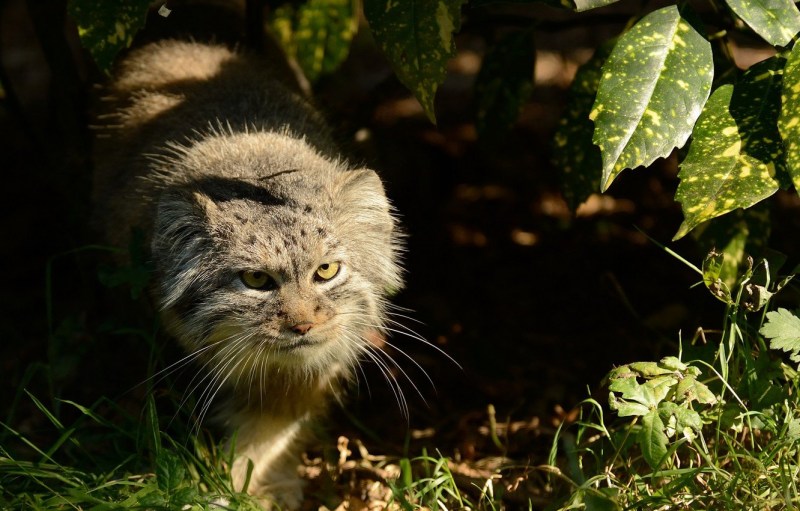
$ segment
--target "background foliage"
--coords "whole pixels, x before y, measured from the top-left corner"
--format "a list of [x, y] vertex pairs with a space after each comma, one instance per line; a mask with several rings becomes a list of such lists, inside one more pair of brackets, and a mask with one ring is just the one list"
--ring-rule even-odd
[[[799, 437], [797, 359], [800, 350], [796, 304], [770, 311], [771, 298], [784, 287], [796, 270], [780, 268], [772, 256], [748, 261], [748, 254], [762, 253], [771, 226], [769, 211], [757, 205], [780, 190], [800, 186], [800, 109], [800, 69], [796, 37], [800, 27], [800, 13], [791, 1], [681, 3], [655, 9], [646, 5], [576, 72], [566, 110], [552, 144], [552, 158], [560, 169], [563, 192], [573, 210], [597, 192], [608, 190], [623, 172], [638, 172], [661, 158], [677, 158], [680, 169], [676, 198], [685, 217], [674, 238], [693, 233], [713, 251], [696, 271], [703, 285], [725, 306], [722, 332], [709, 334], [711, 350], [692, 347], [656, 362], [634, 362], [615, 368], [608, 376], [608, 405], [619, 420], [609, 421], [604, 403], [587, 399], [575, 432], [558, 433], [546, 471], [549, 486], [566, 481], [567, 495], [551, 500], [551, 507], [596, 509], [651, 508], [662, 506], [787, 509], [797, 505], [797, 441]], [[525, 14], [490, 41], [475, 83], [475, 127], [489, 150], [500, 150], [533, 87], [536, 51], [533, 34], [547, 28], [536, 19], [537, 10], [528, 1], [456, 0], [309, 0], [305, 2], [270, 2], [269, 24], [288, 54], [295, 58], [311, 81], [322, 80], [345, 61], [364, 13], [370, 32], [401, 82], [412, 91], [430, 121], [437, 122], [437, 93], [448, 75], [448, 64], [457, 52], [456, 35], [473, 12], [490, 12], [499, 2]], [[153, 473], [120, 477], [112, 466], [103, 474], [75, 471], [55, 462], [53, 454], [81, 442], [75, 435], [81, 425], [65, 426], [37, 400], [37, 409], [53, 419], [60, 438], [45, 450], [10, 427], [6, 434], [34, 449], [40, 457], [34, 465], [1, 452], [5, 477], [23, 477], [32, 488], [52, 478], [59, 498], [32, 491], [20, 493], [9, 505], [51, 507], [92, 502], [102, 509], [109, 498], [129, 507], [208, 507], [219, 495], [231, 493], [224, 483], [225, 459], [204, 443], [182, 450], [160, 431], [164, 420], [151, 420], [137, 433], [156, 440], [140, 441], [136, 453], [151, 458]], [[391, 489], [392, 501], [402, 507], [462, 507], [467, 503], [490, 509], [499, 504], [490, 484], [484, 484], [474, 502], [460, 491], [446, 459], [425, 453], [400, 459]], [[115, 54], [129, 45], [145, 18], [147, 5], [123, 0], [99, 11], [91, 1], [70, 0], [69, 13], [79, 27], [79, 36], [101, 70], [109, 70]], [[729, 48], [733, 34], [759, 38], [773, 49], [773, 55], [744, 70], [738, 68]], [[552, 9], [562, 9], [567, 22], [580, 23], [582, 12], [614, 8], [614, 0], [546, 2]], [[104, 421], [89, 408], [79, 408], [84, 421]], [[109, 438], [124, 437], [125, 430], [113, 425]], [[215, 481], [211, 488], [198, 486], [205, 480]]]

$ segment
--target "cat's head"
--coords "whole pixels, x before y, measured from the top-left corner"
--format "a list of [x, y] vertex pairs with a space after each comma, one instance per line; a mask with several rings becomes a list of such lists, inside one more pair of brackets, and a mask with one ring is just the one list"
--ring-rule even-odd
[[258, 177], [202, 177], [165, 190], [158, 204], [151, 250], [157, 271], [157, 294], [170, 332], [192, 353], [196, 353], [214, 370], [232, 380], [252, 381], [253, 371], [271, 370], [294, 371], [299, 375], [323, 371], [335, 364], [352, 366], [384, 327], [386, 293], [401, 288], [401, 273], [398, 263], [399, 244], [397, 230], [379, 177], [371, 170], [344, 170], [335, 161], [311, 169], [288, 168]]

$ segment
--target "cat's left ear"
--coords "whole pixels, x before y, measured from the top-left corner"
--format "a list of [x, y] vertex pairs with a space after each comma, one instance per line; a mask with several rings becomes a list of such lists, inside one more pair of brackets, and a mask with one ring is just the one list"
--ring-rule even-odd
[[336, 208], [353, 222], [369, 225], [372, 229], [390, 233], [394, 228], [394, 221], [391, 214], [391, 207], [385, 193], [383, 184], [376, 172], [370, 169], [358, 169], [342, 173], [338, 182], [338, 192], [335, 200]]

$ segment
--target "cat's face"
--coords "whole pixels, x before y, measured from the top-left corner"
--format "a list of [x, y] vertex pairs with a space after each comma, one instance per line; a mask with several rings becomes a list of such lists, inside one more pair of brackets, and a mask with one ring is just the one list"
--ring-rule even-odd
[[252, 381], [259, 371], [293, 371], [300, 375], [323, 371], [335, 364], [352, 366], [364, 350], [370, 349], [369, 338], [384, 329], [384, 295], [388, 289], [400, 287], [395, 230], [381, 183], [372, 171], [308, 173], [292, 171], [268, 180], [253, 181], [231, 178], [210, 178], [187, 185], [181, 190], [166, 193], [159, 204], [152, 253], [157, 266], [161, 299], [170, 330], [190, 352], [198, 352], [209, 368], [234, 383]]

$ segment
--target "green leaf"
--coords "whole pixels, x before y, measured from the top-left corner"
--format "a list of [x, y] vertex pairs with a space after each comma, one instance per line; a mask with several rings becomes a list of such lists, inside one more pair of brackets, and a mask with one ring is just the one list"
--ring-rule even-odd
[[765, 250], [771, 231], [771, 218], [769, 209], [763, 202], [747, 209], [738, 209], [700, 225], [692, 231], [692, 235], [698, 242], [702, 250], [707, 251], [715, 250], [724, 255], [721, 271], [718, 277], [731, 290], [747, 267], [747, 255], [761, 253]]
[[777, 350], [782, 350], [790, 353], [790, 359], [795, 362], [800, 363], [800, 318], [787, 309], [779, 308], [778, 310], [767, 313], [767, 321], [760, 330], [760, 334], [769, 339], [771, 348]]
[[[637, 380], [635, 376], [626, 377], [612, 380], [609, 384], [609, 389], [612, 393], [617, 392], [621, 393], [621, 398], [628, 402], [638, 403], [650, 409], [654, 409], [669, 393], [671, 387], [677, 383], [676, 377], [668, 376], [662, 376], [648, 380], [641, 384]], [[622, 403], [616, 403], [618, 410], [622, 405]], [[617, 400], [615, 395], [610, 401]], [[639, 412], [634, 414], [641, 415]]]
[[643, 416], [641, 420], [642, 424], [637, 439], [641, 449], [644, 458], [653, 469], [657, 469], [660, 465], [662, 460], [666, 457], [668, 440], [665, 431], [665, 426], [657, 411], [653, 410], [648, 414]]
[[507, 35], [486, 53], [475, 83], [476, 111], [476, 129], [481, 138], [498, 139], [506, 136], [517, 119], [522, 108], [529, 98], [533, 89], [533, 78], [535, 55], [532, 30], [525, 30]]
[[549, 5], [565, 8], [580, 12], [597, 8], [612, 4], [620, 0], [470, 0], [469, 4], [470, 8], [496, 4], [526, 4], [543, 3]]
[[158, 486], [160, 490], [170, 493], [177, 489], [179, 485], [183, 482], [186, 475], [186, 469], [180, 457], [170, 451], [162, 450], [157, 457], [155, 471]]
[[683, 363], [678, 357], [672, 356], [668, 356], [663, 358], [659, 361], [659, 365], [669, 370], [674, 371], [685, 371], [690, 367]]
[[658, 362], [634, 362], [629, 365], [630, 369], [644, 377], [649, 377], [660, 376], [673, 373], [674, 370], [663, 367]]
[[679, 381], [675, 389], [676, 397], [683, 401], [690, 402], [695, 400], [703, 404], [713, 404], [717, 402], [717, 398], [709, 389], [706, 385], [700, 382], [693, 376], [686, 376]]
[[604, 66], [596, 100], [590, 118], [595, 121], [594, 143], [600, 146], [603, 163], [602, 189], [605, 190], [622, 170], [652, 163], [656, 158], [668, 156], [674, 148], [684, 145], [710, 92], [713, 69], [711, 45], [682, 18], [676, 6], [669, 6], [648, 14], [620, 38]]
[[611, 392], [609, 394], [609, 405], [611, 409], [617, 412], [618, 416], [622, 417], [635, 416], [642, 416], [650, 412], [650, 408], [649, 407], [639, 403], [622, 400], [616, 397], [615, 393]]
[[702, 427], [702, 420], [699, 414], [692, 409], [685, 406], [681, 406], [672, 402], [666, 401], [661, 403], [658, 409], [659, 417], [665, 425], [665, 433], [669, 438], [678, 433], [692, 441], [700, 431]]
[[191, 506], [197, 500], [198, 492], [196, 488], [192, 487], [186, 487], [176, 491], [175, 493], [171, 495], [170, 501], [170, 505], [176, 509], [183, 509], [187, 506]]
[[729, 286], [720, 278], [724, 266], [725, 254], [712, 249], [707, 255], [703, 263], [703, 281], [707, 288], [716, 298], [725, 303], [733, 303]]
[[566, 4], [567, 7], [571, 7], [574, 10], [580, 12], [597, 8], [612, 4], [619, 0], [574, 0], [571, 2], [568, 0], [562, 0], [562, 4]]
[[467, 0], [364, 0], [364, 12], [376, 40], [387, 57], [399, 80], [412, 91], [421, 104], [431, 122], [435, 122], [434, 97], [439, 85], [443, 82], [446, 72], [446, 62], [456, 54], [453, 33], [459, 31], [461, 22], [460, 13], [461, 5]]
[[348, 55], [351, 42], [357, 31], [357, 17], [353, 0], [310, 0], [294, 10], [290, 3], [275, 9], [270, 18], [270, 26], [278, 38], [288, 55], [295, 59], [308, 79], [313, 82], [322, 75], [335, 71]]
[[800, 12], [791, 0], [725, 0], [730, 9], [753, 30], [773, 46], [786, 46], [800, 30]]
[[787, 60], [784, 70], [781, 98], [782, 106], [778, 119], [778, 127], [785, 146], [788, 172], [794, 185], [796, 192], [800, 193], [800, 44], [795, 44]]
[[138, 30], [144, 26], [149, 6], [151, 0], [110, 0], [102, 2], [98, 2], [91, 0], [70, 0], [68, 4], [68, 12], [77, 24], [81, 44], [89, 51], [98, 67], [104, 72], [108, 72], [118, 52], [130, 46], [134, 36]]
[[748, 208], [776, 192], [779, 186], [775, 178], [776, 168], [785, 168], [785, 155], [776, 126], [780, 103], [782, 59], [773, 59], [752, 66], [735, 86], [723, 85], [712, 94], [695, 128], [690, 149], [679, 170], [680, 182], [674, 198], [681, 203], [685, 219], [673, 239], [677, 240], [701, 223], [739, 208]]
[[570, 208], [574, 210], [600, 188], [600, 181], [602, 173], [602, 161], [599, 147], [592, 142], [594, 124], [589, 117], [596, 95], [602, 72], [602, 68], [614, 44], [604, 44], [597, 49], [591, 59], [579, 68], [570, 87], [565, 112], [554, 135], [553, 162], [560, 172], [564, 196]]

